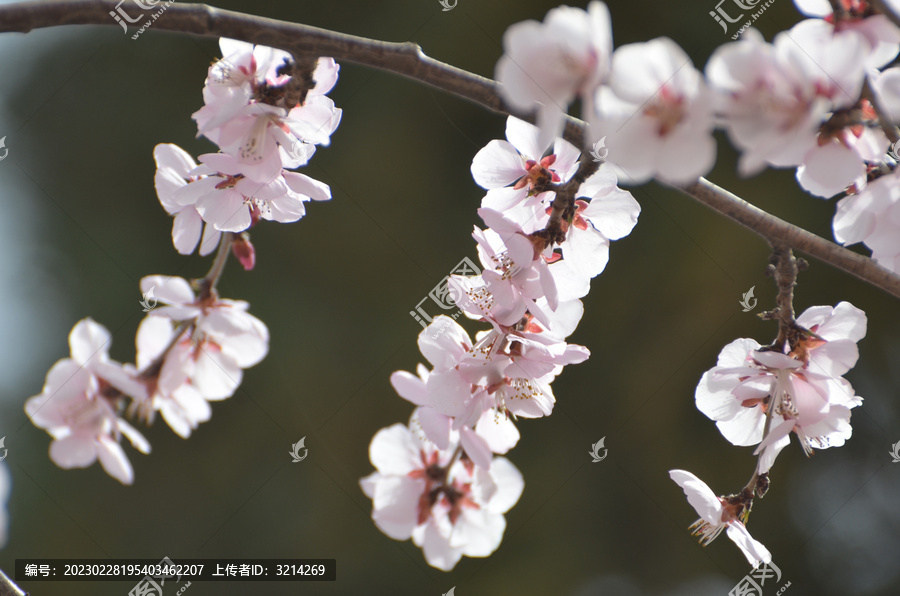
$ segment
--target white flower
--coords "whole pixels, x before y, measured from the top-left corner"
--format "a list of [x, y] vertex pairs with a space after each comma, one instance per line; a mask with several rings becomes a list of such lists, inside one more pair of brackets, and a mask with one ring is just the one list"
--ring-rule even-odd
[[497, 63], [496, 74], [504, 100], [517, 111], [529, 112], [538, 106], [537, 118], [542, 147], [561, 134], [565, 115], [569, 105], [576, 97], [581, 97], [588, 112], [594, 89], [606, 78], [609, 67], [609, 57], [612, 51], [612, 33], [608, 8], [603, 2], [592, 1], [586, 10], [564, 6], [549, 10], [543, 23], [532, 20], [517, 23], [508, 28], [503, 37], [504, 54]]
[[[188, 438], [193, 430], [202, 422], [208, 421], [211, 416], [211, 407], [198, 389], [206, 385], [202, 370], [210, 370], [215, 375], [217, 367], [222, 375], [231, 367], [229, 360], [223, 369], [218, 362], [222, 359], [215, 348], [202, 341], [196, 345], [192, 345], [188, 328], [175, 328], [170, 318], [148, 316], [140, 324], [136, 338], [137, 355], [136, 366], [127, 364], [113, 378], [118, 385], [131, 387], [130, 393], [135, 401], [131, 408], [149, 423], [153, 421], [154, 412], [160, 411], [167, 424], [182, 438]], [[197, 361], [204, 361], [205, 365], [197, 365]], [[175, 332], [180, 336], [176, 342]]]
[[269, 170], [274, 165], [277, 169], [269, 171], [258, 166], [247, 166], [235, 157], [222, 153], [200, 155], [201, 164], [190, 173], [199, 177], [174, 192], [174, 200], [177, 204], [194, 206], [197, 212], [207, 224], [220, 231], [239, 232], [247, 229], [261, 219], [271, 220], [285, 223], [299, 220], [305, 213], [304, 201], [312, 200], [327, 200], [331, 198], [330, 188], [325, 184], [299, 173], [281, 170], [280, 163], [273, 163], [266, 166]]
[[[481, 280], [488, 289], [491, 296], [490, 314], [502, 325], [513, 325], [529, 312], [547, 325], [549, 320], [546, 312], [537, 305], [536, 301], [542, 297], [546, 298], [550, 310], [554, 310], [558, 305], [555, 283], [545, 260], [529, 236], [518, 224], [506, 218], [500, 213], [492, 209], [480, 208], [478, 214], [490, 228], [483, 230], [475, 227], [473, 235], [478, 244], [479, 258], [484, 268], [480, 277], [469, 278], [468, 284], [474, 287]], [[464, 296], [460, 295], [461, 301], [465, 302]]]
[[880, 72], [876, 70], [870, 70], [868, 73], [869, 80], [878, 100], [879, 105], [884, 109], [888, 118], [895, 123], [900, 122], [900, 67], [893, 67]]
[[[420, 364], [417, 369], [418, 376], [404, 371], [395, 371], [391, 377], [391, 383], [400, 396], [421, 407], [417, 411], [416, 420], [428, 439], [442, 449], [448, 448], [452, 436], [458, 432], [459, 440], [472, 461], [484, 468], [490, 467], [492, 453], [504, 453], [516, 444], [520, 435], [504, 412], [499, 414], [492, 407], [495, 402], [487, 397], [485, 388], [466, 383], [458, 368], [460, 363], [469, 357], [472, 345], [467, 333], [451, 318], [441, 315], [419, 334], [419, 346], [422, 353], [435, 368], [432, 372]], [[486, 416], [490, 411], [497, 415], [492, 419]]]
[[219, 145], [222, 150], [239, 159], [245, 165], [267, 168], [296, 167], [305, 163], [312, 154], [312, 146], [307, 151], [299, 148], [304, 144], [329, 144], [329, 138], [339, 123], [341, 112], [326, 95], [337, 81], [338, 67], [331, 58], [320, 58], [312, 75], [315, 85], [308, 92], [302, 104], [286, 105], [283, 90], [291, 77], [277, 74], [277, 69], [292, 57], [286, 52], [264, 46], [257, 46], [244, 42], [222, 38], [219, 43], [224, 58], [210, 67], [203, 93], [205, 106], [193, 115], [198, 124], [198, 132]]
[[772, 45], [767, 43], [757, 31], [750, 29], [736, 42], [723, 45], [711, 56], [706, 68], [706, 76], [716, 95], [717, 109], [725, 117], [725, 126], [732, 141], [742, 152], [738, 168], [743, 175], [756, 174], [767, 164], [779, 167], [798, 166], [808, 162], [809, 171], [800, 171], [801, 182], [820, 195], [829, 193], [835, 187], [845, 188], [857, 180], [864, 169], [861, 161], [868, 156], [867, 147], [880, 142], [879, 138], [863, 139], [868, 144], [858, 145], [841, 131], [834, 135], [836, 141], [843, 141], [849, 151], [842, 151], [839, 145], [832, 146], [829, 137], [822, 137], [822, 145], [830, 145], [817, 154], [820, 126], [836, 110], [850, 108], [857, 104], [864, 76], [864, 58], [868, 49], [865, 39], [853, 32], [835, 33], [829, 23], [812, 18], [798, 24], [789, 31], [777, 34]]
[[669, 475], [683, 490], [689, 502], [700, 517], [691, 527], [694, 535], [700, 536], [700, 542], [705, 546], [711, 542], [725, 529], [728, 536], [741, 550], [750, 564], [756, 567], [762, 562], [767, 564], [771, 563], [772, 558], [770, 552], [759, 542], [752, 538], [741, 519], [745, 509], [737, 498], [732, 503], [726, 498], [718, 497], [707, 485], [694, 475], [684, 470], [670, 470]]
[[609, 163], [618, 169], [620, 181], [626, 176], [629, 183], [640, 184], [654, 177], [675, 183], [687, 183], [708, 172], [715, 162], [715, 142], [712, 136], [713, 122], [712, 104], [703, 78], [680, 47], [669, 38], [658, 38], [649, 42], [624, 45], [614, 52], [608, 86], [598, 90], [597, 113], [588, 116], [594, 138], [606, 136], [609, 149]]
[[160, 202], [168, 214], [174, 215], [172, 234], [173, 243], [177, 251], [182, 254], [191, 254], [197, 246], [202, 234], [203, 239], [199, 251], [200, 255], [204, 256], [215, 250], [219, 242], [220, 233], [211, 225], [204, 226], [203, 220], [196, 208], [194, 202], [180, 202], [176, 200], [176, 192], [189, 183], [200, 178], [190, 174], [197, 166], [191, 156], [181, 148], [173, 144], [159, 144], [154, 149], [154, 156], [157, 166], [155, 177], [155, 186]]
[[900, 40], [900, 31], [884, 14], [872, 14], [871, 2], [863, 0], [842, 1], [844, 13], [836, 24], [830, 0], [794, 0], [795, 5], [806, 16], [823, 18], [838, 31], [853, 31], [865, 38], [870, 47], [870, 52], [866, 59], [866, 65], [873, 68], [879, 68], [890, 62], [897, 56]]
[[471, 171], [475, 182], [489, 191], [482, 201], [482, 207], [495, 210], [519, 224], [528, 234], [542, 228], [542, 221], [546, 218], [544, 210], [553, 200], [555, 193], [544, 189], [548, 184], [566, 183], [577, 170], [580, 150], [559, 137], [554, 142], [553, 153], [543, 156], [550, 144], [540, 144], [538, 127], [510, 116], [507, 121], [506, 134], [508, 141], [493, 140], [476, 154], [471, 165]]
[[840, 243], [847, 245], [862, 242], [872, 251], [872, 258], [880, 265], [896, 273], [900, 273], [900, 168], [894, 172], [883, 176], [868, 184], [865, 189], [857, 194], [852, 194], [839, 201], [833, 222], [834, 236]]
[[889, 141], [880, 129], [856, 126], [851, 126], [827, 133], [821, 131], [816, 142], [805, 155], [803, 163], [797, 169], [796, 177], [800, 185], [811, 194], [824, 198], [830, 198], [852, 186], [857, 190], [866, 187], [867, 162], [879, 162], [884, 160]]
[[[162, 305], [151, 311], [148, 316], [169, 319], [189, 325], [191, 329], [184, 333], [166, 358], [166, 366], [173, 376], [166, 386], [172, 391], [189, 377], [192, 387], [206, 400], [218, 400], [230, 397], [242, 381], [243, 370], [259, 363], [268, 353], [269, 331], [260, 320], [246, 312], [249, 305], [245, 302], [222, 299], [213, 296], [205, 298], [195, 297], [187, 281], [181, 278], [164, 276], [147, 276], [141, 280], [142, 292], [155, 286], [157, 298]], [[143, 363], [150, 361], [158, 355], [159, 345], [173, 338], [171, 328], [156, 325], [144, 332], [153, 334], [138, 346], [147, 351], [147, 355], [139, 357]], [[195, 410], [194, 419], [201, 421], [202, 412]], [[197, 401], [193, 396], [186, 396], [179, 399]]]
[[139, 432], [118, 416], [117, 405], [122, 394], [119, 388], [113, 386], [106, 372], [120, 370], [118, 365], [109, 360], [108, 353], [111, 337], [106, 329], [89, 318], [76, 324], [69, 336], [71, 357], [58, 361], [48, 373], [42, 393], [27, 400], [24, 410], [35, 425], [46, 430], [54, 439], [50, 447], [50, 457], [57, 465], [65, 469], [87, 467], [99, 459], [105, 471], [125, 485], [133, 482], [133, 469], [119, 442], [121, 435], [126, 436], [135, 448], [144, 453], [149, 453], [150, 445]]
[[[737, 339], [722, 350], [716, 367], [706, 372], [697, 387], [695, 396], [698, 409], [714, 421], [725, 438], [735, 445], [746, 446], [760, 444], [756, 451], [763, 454], [758, 471], [767, 473], [778, 453], [789, 441], [788, 434], [794, 431], [807, 455], [813, 447], [821, 449], [841, 445], [851, 436], [850, 409], [863, 403], [849, 383], [841, 377], [854, 366], [858, 357], [857, 343], [866, 333], [865, 313], [844, 301], [835, 307], [821, 306], [808, 308], [797, 320], [797, 324], [813, 333], [797, 342], [790, 354], [761, 350], [759, 344], [750, 339]], [[768, 435], [763, 439], [766, 415], [772, 409], [772, 423]]]
[[524, 486], [521, 474], [509, 461], [501, 457], [494, 458], [489, 471], [473, 466], [464, 459], [454, 458], [455, 444], [443, 451], [415, 432], [415, 413], [409, 427], [399, 424], [379, 430], [370, 444], [370, 459], [377, 471], [359, 481], [364, 493], [373, 500], [373, 519], [384, 533], [397, 540], [411, 539], [422, 549], [429, 564], [445, 571], [451, 570], [462, 556], [487, 557], [499, 546], [505, 527], [504, 513], [518, 501]]
[[636, 224], [641, 208], [630, 192], [619, 189], [615, 173], [603, 167], [581, 185], [576, 196], [590, 198], [589, 202], [580, 199], [576, 201], [576, 210], [571, 224], [565, 221], [566, 239], [559, 246], [563, 259], [552, 262], [549, 268], [554, 279], [560, 301], [568, 301], [583, 297], [589, 292], [591, 280], [604, 270], [608, 262], [610, 241], [620, 239], [630, 234]]

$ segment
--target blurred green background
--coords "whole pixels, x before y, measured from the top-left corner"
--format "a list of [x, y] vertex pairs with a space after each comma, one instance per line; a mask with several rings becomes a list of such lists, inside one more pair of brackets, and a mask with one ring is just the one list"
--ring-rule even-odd
[[[632, 190], [644, 210], [632, 235], [612, 245], [610, 263], [585, 300], [586, 314], [571, 341], [591, 348], [591, 360], [567, 369], [553, 384], [558, 403], [551, 418], [520, 421], [521, 441], [508, 456], [525, 477], [525, 492], [510, 513], [502, 546], [489, 559], [463, 559], [450, 574], [430, 568], [415, 545], [390, 540], [375, 527], [357, 479], [371, 472], [367, 447], [377, 429], [408, 419], [413, 407], [391, 391], [391, 371], [416, 368], [418, 324], [407, 313], [464, 257], [476, 258], [471, 232], [482, 195], [468, 173], [472, 157], [489, 140], [503, 137], [505, 118], [401, 77], [344, 63], [332, 97], [345, 114], [330, 147], [320, 149], [305, 172], [332, 185], [333, 201], [310, 206], [308, 217], [295, 224], [264, 223], [251, 231], [259, 262], [250, 273], [230, 262], [220, 286], [222, 296], [246, 300], [271, 330], [271, 354], [246, 376], [234, 398], [213, 405], [213, 417], [184, 442], [160, 420], [145, 432], [154, 449], [147, 457], [125, 447], [137, 474], [133, 487], [123, 487], [95, 465], [85, 470], [62, 471], [47, 458], [49, 436], [26, 420], [22, 403], [40, 391], [47, 369], [68, 354], [67, 333], [80, 318], [91, 316], [113, 332], [112, 358], [132, 361], [134, 333], [141, 319], [139, 278], [153, 273], [201, 277], [210, 259], [178, 256], [171, 245], [171, 223], [154, 194], [152, 147], [173, 141], [195, 155], [215, 149], [197, 133], [190, 114], [200, 107], [205, 70], [218, 53], [217, 42], [151, 29], [134, 41], [116, 26], [57, 28], [0, 36], [0, 132], [10, 152], [0, 166], [0, 249], [0, 436], [5, 436], [12, 481], [10, 542], [0, 553], [0, 567], [11, 574], [16, 557], [337, 558], [336, 583], [193, 583], [188, 594], [441, 594], [456, 586], [456, 595], [726, 595], [750, 569], [739, 550], [724, 536], [703, 550], [686, 529], [697, 517], [666, 471], [680, 467], [696, 473], [718, 493], [738, 491], [753, 471], [752, 448], [733, 448], [693, 405], [694, 386], [725, 344], [740, 336], [770, 342], [776, 329], [738, 306], [742, 293], [755, 286], [760, 310], [773, 306], [774, 286], [763, 273], [770, 252], [762, 240], [678, 193], [653, 184]], [[756, 503], [749, 528], [771, 551], [784, 576], [768, 595], [790, 580], [786, 594], [889, 595], [900, 593], [900, 466], [890, 465], [890, 445], [900, 439], [900, 323], [897, 299], [814, 261], [796, 291], [796, 309], [848, 300], [868, 313], [870, 323], [858, 366], [847, 376], [866, 403], [853, 412], [853, 437], [846, 446], [805, 457], [795, 442], [777, 460], [768, 497]], [[516, 21], [541, 18], [556, 2], [459, 0], [456, 9], [444, 13], [437, 0], [292, 2], [222, 1], [217, 6], [389, 41], [416, 41], [430, 57], [491, 77], [505, 29]], [[616, 46], [666, 35], [682, 45], [699, 67], [727, 37], [709, 15], [714, 0], [673, 1], [610, 1]], [[778, 216], [829, 237], [834, 204], [804, 195], [788, 170], [739, 180], [731, 146], [720, 136], [719, 159], [709, 178]], [[20, 582], [34, 596], [127, 594], [133, 582], [57, 583]], [[769, 39], [801, 18], [789, 0], [779, 0], [755, 23]], [[310, 456], [300, 464], [290, 464], [289, 446], [305, 435]], [[587, 451], [604, 436], [609, 457], [593, 465]]]

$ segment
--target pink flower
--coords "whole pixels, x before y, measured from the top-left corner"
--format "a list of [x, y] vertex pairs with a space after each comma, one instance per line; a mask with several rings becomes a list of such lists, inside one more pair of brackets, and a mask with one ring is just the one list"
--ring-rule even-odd
[[492, 453], [504, 453], [518, 442], [519, 433], [504, 413], [490, 420], [484, 416], [492, 407], [494, 402], [486, 398], [484, 389], [465, 382], [458, 369], [460, 363], [469, 357], [472, 345], [467, 333], [455, 321], [441, 314], [420, 334], [418, 343], [422, 353], [434, 367], [433, 372], [419, 364], [417, 377], [405, 371], [397, 371], [391, 375], [391, 383], [400, 396], [419, 406], [427, 406], [418, 409], [417, 420], [427, 438], [443, 450], [451, 443], [451, 433], [459, 436], [459, 441], [473, 462], [482, 467], [490, 467]]
[[307, 93], [302, 104], [287, 105], [282, 90], [291, 77], [280, 75], [276, 71], [291, 57], [288, 53], [268, 47], [222, 38], [219, 42], [224, 58], [211, 67], [203, 92], [205, 105], [194, 116], [200, 133], [217, 144], [222, 150], [238, 159], [246, 166], [260, 166], [266, 169], [279, 169], [284, 166], [292, 168], [304, 164], [313, 151], [300, 149], [303, 144], [328, 144], [330, 136], [339, 124], [341, 112], [326, 95], [337, 81], [338, 67], [331, 58], [320, 58], [312, 76], [315, 84]]
[[576, 212], [571, 223], [565, 222], [566, 238], [559, 246], [562, 258], [550, 264], [550, 271], [556, 283], [559, 300], [568, 301], [583, 297], [590, 291], [590, 281], [604, 270], [608, 262], [610, 241], [620, 239], [630, 234], [636, 223], [641, 210], [640, 206], [630, 193], [618, 188], [616, 175], [604, 167], [589, 178], [581, 185], [576, 196], [591, 199], [587, 202], [583, 198], [576, 201]]
[[832, 6], [829, 0], [794, 0], [796, 7], [806, 16], [822, 18], [834, 28], [835, 32], [852, 31], [864, 37], [871, 48], [865, 64], [871, 68], [879, 68], [889, 63], [897, 56], [900, 40], [900, 31], [884, 14], [872, 14], [871, 3], [864, 0], [840, 0], [845, 13], [837, 24], [835, 21]]
[[750, 564], [757, 568], [761, 562], [770, 564], [772, 559], [770, 552], [759, 542], [752, 538], [741, 519], [744, 509], [738, 502], [731, 502], [728, 498], [718, 497], [707, 485], [694, 475], [684, 470], [670, 470], [669, 475], [683, 490], [689, 502], [700, 517], [691, 527], [694, 535], [699, 535], [701, 544], [705, 546], [710, 543], [725, 529], [728, 536], [741, 550]]
[[[866, 334], [865, 314], [845, 301], [833, 308], [825, 306], [812, 307], [797, 318], [797, 324], [811, 332], [806, 338], [799, 341], [790, 354], [764, 350], [752, 339], [739, 339], [726, 346], [721, 352], [717, 366], [704, 374], [697, 388], [695, 397], [698, 409], [717, 423], [717, 427], [732, 444], [746, 446], [759, 444], [757, 453], [763, 453], [758, 472], [767, 472], [782, 448], [787, 445], [792, 431], [796, 434], [804, 451], [809, 454], [813, 448], [840, 446], [851, 436], [850, 409], [863, 403], [849, 383], [841, 377], [854, 366], [858, 357], [856, 343]], [[768, 435], [763, 439], [766, 415], [772, 409], [772, 424]]]
[[473, 466], [464, 458], [455, 458], [456, 444], [442, 450], [415, 432], [417, 416], [415, 412], [408, 427], [398, 424], [379, 430], [370, 444], [369, 455], [376, 472], [360, 480], [363, 492], [373, 500], [373, 519], [384, 533], [397, 540], [412, 539], [415, 544], [422, 548], [428, 564], [449, 572], [462, 556], [487, 557], [499, 547], [505, 527], [504, 513], [518, 501], [524, 486], [521, 474], [509, 461], [501, 457], [494, 458], [489, 471]]
[[838, 242], [847, 245], [863, 242], [872, 252], [872, 258], [880, 265], [896, 273], [900, 273], [900, 197], [900, 168], [871, 182], [861, 192], [847, 196], [839, 201], [833, 222], [834, 235]]
[[280, 163], [271, 162], [278, 169], [269, 171], [249, 167], [230, 155], [222, 153], [200, 155], [201, 164], [190, 173], [201, 177], [174, 192], [174, 201], [179, 204], [193, 205], [202, 219], [216, 230], [232, 232], [244, 231], [261, 219], [276, 221], [285, 223], [297, 221], [305, 215], [305, 202], [311, 200], [327, 200], [331, 198], [330, 187], [303, 174], [281, 170]]
[[124, 484], [133, 483], [133, 469], [119, 442], [121, 435], [126, 436], [134, 447], [144, 453], [149, 453], [150, 445], [138, 431], [118, 416], [118, 402], [123, 393], [109, 381], [107, 372], [120, 370], [119, 365], [109, 360], [108, 353], [111, 337], [105, 328], [88, 318], [76, 324], [69, 336], [71, 357], [58, 361], [48, 373], [42, 393], [27, 400], [24, 410], [35, 425], [46, 430], [53, 438], [50, 448], [50, 456], [56, 465], [65, 469], [87, 467], [98, 459], [106, 472]]
[[483, 231], [476, 227], [473, 236], [477, 242], [479, 258], [484, 268], [480, 277], [488, 288], [492, 297], [491, 313], [499, 323], [506, 325], [516, 324], [528, 311], [546, 324], [548, 320], [546, 312], [537, 305], [536, 300], [543, 297], [547, 299], [548, 306], [552, 311], [558, 304], [556, 286], [545, 259], [532, 240], [518, 224], [506, 218], [500, 212], [483, 208], [478, 211], [479, 215], [490, 228]]
[[564, 116], [570, 103], [577, 97], [582, 98], [585, 112], [589, 111], [594, 90], [605, 78], [609, 69], [609, 57], [612, 51], [612, 34], [608, 8], [603, 2], [592, 1], [586, 10], [562, 6], [548, 12], [543, 23], [532, 20], [517, 23], [508, 28], [503, 38], [504, 54], [497, 63], [496, 74], [504, 100], [517, 111], [529, 112], [538, 107], [538, 125], [541, 131], [539, 145], [545, 146], [563, 131]]
[[179, 202], [176, 198], [177, 192], [188, 184], [203, 177], [190, 175], [197, 165], [189, 154], [175, 144], [159, 144], [154, 149], [154, 156], [157, 166], [155, 177], [155, 186], [160, 202], [168, 214], [174, 215], [172, 234], [174, 247], [181, 254], [191, 254], [197, 246], [202, 234], [203, 240], [200, 246], [200, 255], [204, 256], [215, 250], [219, 242], [220, 233], [211, 225], [204, 226], [203, 219], [197, 210], [194, 202]]
[[[211, 415], [211, 407], [198, 389], [205, 386], [202, 370], [211, 371], [207, 374], [223, 374], [233, 367], [228, 362], [224, 368], [215, 360], [222, 360], [216, 350], [201, 342], [192, 347], [189, 330], [180, 327], [176, 329], [172, 321], [166, 317], [147, 316], [140, 324], [136, 338], [137, 355], [136, 366], [127, 364], [112, 378], [117, 385], [130, 388], [129, 394], [135, 399], [131, 409], [150, 424], [158, 410], [172, 430], [183, 438], [188, 438], [201, 422], [209, 421]], [[210, 360], [205, 366], [196, 364], [197, 360]], [[175, 332], [180, 336], [176, 343]]]
[[[178, 387], [189, 379], [193, 388], [206, 400], [218, 400], [230, 397], [241, 382], [244, 369], [259, 363], [268, 353], [269, 331], [260, 320], [246, 312], [249, 305], [245, 302], [210, 297], [203, 299], [195, 297], [187, 281], [179, 277], [149, 276], [141, 280], [142, 291], [146, 292], [152, 287], [158, 300], [163, 304], [151, 311], [149, 316], [172, 320], [189, 326], [190, 331], [183, 333], [166, 358], [166, 366], [171, 367], [173, 378], [167, 387]], [[155, 324], [144, 332], [148, 334], [141, 344], [149, 353], [139, 356], [139, 361], [148, 362], [157, 356], [159, 347], [172, 339], [172, 328]]]
[[550, 144], [540, 144], [538, 127], [510, 116], [507, 121], [506, 134], [508, 141], [493, 140], [476, 154], [472, 161], [471, 171], [475, 182], [489, 191], [482, 201], [482, 207], [498, 211], [521, 225], [526, 232], [531, 233], [542, 227], [540, 220], [544, 215], [544, 210], [556, 196], [554, 192], [540, 189], [551, 183], [556, 184], [567, 182], [577, 169], [580, 150], [562, 139], [556, 139], [551, 155], [543, 156]]
[[878, 152], [881, 141], [879, 135], [850, 135], [841, 130], [830, 136], [819, 136], [821, 124], [835, 111], [852, 107], [857, 103], [864, 77], [864, 58], [868, 49], [864, 38], [852, 32], [835, 34], [830, 24], [817, 20], [807, 20], [776, 36], [773, 44], [767, 44], [756, 30], [748, 30], [738, 42], [722, 45], [711, 57], [706, 68], [706, 76], [716, 95], [717, 108], [725, 118], [725, 126], [732, 141], [742, 152], [738, 168], [743, 175], [756, 174], [768, 163], [779, 168], [807, 164], [798, 174], [801, 183], [811, 191], [820, 195], [834, 194], [858, 180], [864, 171], [863, 160]]
[[713, 122], [712, 104], [704, 80], [681, 48], [668, 38], [658, 38], [649, 42], [630, 44], [618, 48], [612, 58], [612, 68], [607, 87], [599, 88], [596, 114], [588, 115], [594, 138], [606, 137], [610, 163], [619, 170], [619, 179], [627, 178], [629, 183], [640, 184], [654, 177], [675, 183], [687, 183], [708, 172], [715, 162], [715, 142], [712, 136]]

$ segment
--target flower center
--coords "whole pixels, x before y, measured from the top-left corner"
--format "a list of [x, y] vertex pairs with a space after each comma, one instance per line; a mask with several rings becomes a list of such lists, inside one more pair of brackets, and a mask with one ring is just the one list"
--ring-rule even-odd
[[671, 90], [669, 86], [664, 85], [650, 104], [644, 111], [644, 114], [649, 117], [654, 118], [658, 121], [657, 133], [661, 136], [667, 136], [685, 117], [684, 98]]

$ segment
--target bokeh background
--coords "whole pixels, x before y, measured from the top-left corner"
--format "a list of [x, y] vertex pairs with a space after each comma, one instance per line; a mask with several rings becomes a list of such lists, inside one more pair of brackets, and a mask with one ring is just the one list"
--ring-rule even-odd
[[[723, 536], [704, 550], [686, 530], [696, 516], [666, 471], [687, 468], [724, 494], [745, 484], [755, 464], [751, 448], [733, 448], [694, 406], [693, 387], [724, 345], [739, 336], [770, 342], [776, 328], [738, 306], [742, 293], [755, 286], [760, 310], [773, 306], [774, 286], [763, 274], [769, 254], [765, 242], [686, 197], [653, 183], [633, 190], [643, 210], [634, 233], [612, 246], [610, 264], [592, 286], [581, 325], [570, 340], [590, 347], [591, 360], [569, 368], [553, 384], [558, 403], [550, 418], [520, 421], [521, 442], [508, 456], [525, 476], [525, 492], [510, 513], [502, 547], [489, 559], [465, 559], [449, 574], [430, 568], [415, 545], [390, 540], [376, 528], [357, 480], [372, 471], [366, 448], [378, 428], [406, 421], [413, 407], [391, 391], [389, 374], [419, 363], [418, 325], [407, 313], [464, 257], [476, 258], [471, 232], [482, 193], [468, 173], [472, 157], [489, 140], [503, 137], [505, 118], [401, 77], [344, 63], [332, 97], [345, 114], [330, 147], [320, 149], [305, 172], [330, 184], [335, 197], [295, 224], [264, 223], [251, 232], [259, 263], [250, 273], [230, 262], [220, 286], [222, 296], [245, 300], [271, 330], [271, 354], [249, 372], [235, 397], [214, 405], [213, 418], [185, 442], [160, 420], [145, 432], [154, 449], [148, 457], [126, 447], [137, 474], [133, 487], [122, 486], [96, 466], [83, 470], [62, 471], [47, 458], [49, 436], [26, 420], [22, 403], [41, 391], [45, 373], [56, 360], [68, 356], [67, 333], [79, 319], [90, 315], [113, 332], [112, 358], [133, 360], [133, 336], [141, 319], [139, 279], [149, 274], [204, 275], [210, 259], [179, 256], [171, 246], [170, 222], [154, 194], [152, 149], [158, 143], [173, 141], [195, 155], [214, 150], [197, 132], [190, 114], [200, 107], [205, 70], [218, 53], [216, 42], [150, 29], [135, 41], [116, 27], [64, 27], [0, 36], [0, 129], [10, 153], [0, 165], [0, 425], [12, 478], [10, 541], [0, 553], [0, 567], [11, 574], [16, 557], [337, 558], [337, 581], [332, 583], [196, 583], [188, 594], [442, 594], [455, 586], [457, 595], [726, 595], [750, 569], [739, 550]], [[897, 299], [814, 261], [796, 289], [796, 309], [848, 300], [869, 313], [869, 335], [860, 343], [861, 361], [848, 377], [866, 402], [853, 412], [853, 437], [846, 446], [804, 457], [796, 442], [778, 458], [769, 495], [756, 503], [749, 530], [771, 550], [784, 578], [767, 595], [790, 581], [787, 595], [889, 595], [900, 593], [900, 469], [887, 453], [900, 436], [900, 324]], [[516, 21], [541, 18], [556, 2], [459, 0], [455, 10], [444, 12], [437, 0], [293, 2], [221, 1], [216, 6], [392, 41], [416, 41], [430, 56], [491, 77], [505, 29]], [[709, 15], [715, 1], [611, 1], [616, 46], [666, 35], [678, 42], [701, 68], [715, 47], [730, 40]], [[770, 212], [829, 238], [834, 203], [806, 196], [788, 171], [771, 171], [747, 180], [735, 177], [735, 153], [721, 136], [718, 162], [709, 177]], [[134, 583], [22, 583], [34, 596], [127, 594]], [[801, 18], [789, 0], [779, 0], [755, 23], [769, 39]], [[290, 464], [289, 446], [305, 435], [310, 456], [300, 464]], [[587, 451], [604, 436], [609, 457], [594, 465]]]

